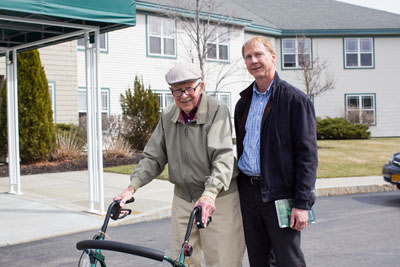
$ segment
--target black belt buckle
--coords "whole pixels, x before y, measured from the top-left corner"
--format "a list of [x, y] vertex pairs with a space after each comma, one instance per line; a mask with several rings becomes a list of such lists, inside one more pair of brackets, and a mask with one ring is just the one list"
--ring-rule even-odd
[[250, 184], [255, 185], [259, 185], [260, 181], [259, 177], [257, 176], [251, 176], [250, 179]]

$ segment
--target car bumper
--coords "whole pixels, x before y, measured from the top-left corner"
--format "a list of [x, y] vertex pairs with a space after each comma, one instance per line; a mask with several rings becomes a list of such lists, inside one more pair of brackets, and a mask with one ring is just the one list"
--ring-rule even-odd
[[390, 183], [393, 184], [400, 185], [400, 167], [392, 166], [394, 165], [385, 164], [382, 169], [382, 174], [385, 181]]

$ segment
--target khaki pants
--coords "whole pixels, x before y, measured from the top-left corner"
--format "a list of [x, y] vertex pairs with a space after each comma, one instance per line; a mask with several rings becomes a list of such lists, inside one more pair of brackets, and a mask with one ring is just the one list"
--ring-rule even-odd
[[[187, 262], [192, 267], [200, 267], [203, 253], [205, 261], [207, 267], [241, 267], [245, 250], [245, 245], [238, 190], [236, 192], [220, 197], [216, 199], [216, 209], [212, 216], [212, 221], [208, 227], [199, 230], [194, 223], [189, 243], [193, 248], [193, 253]], [[174, 195], [171, 216], [171, 255], [174, 259], [179, 255], [186, 230], [190, 214], [194, 207], [194, 203], [190, 203]]]

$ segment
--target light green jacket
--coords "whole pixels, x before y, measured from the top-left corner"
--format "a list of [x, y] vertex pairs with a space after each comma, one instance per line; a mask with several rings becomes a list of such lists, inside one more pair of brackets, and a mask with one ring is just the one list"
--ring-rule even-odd
[[175, 195], [189, 202], [195, 201], [201, 196], [206, 195], [214, 199], [237, 190], [236, 178], [231, 183], [234, 165], [234, 158], [231, 133], [232, 127], [227, 107], [212, 97], [208, 96], [203, 92], [202, 99], [196, 114], [197, 119], [185, 124], [178, 120], [180, 110], [174, 105], [170, 105], [163, 111], [159, 122], [149, 141], [146, 145], [143, 152], [144, 157], [131, 175], [131, 184], [136, 190], [149, 182], [163, 171], [168, 162], [169, 181], [175, 185], [174, 191]]

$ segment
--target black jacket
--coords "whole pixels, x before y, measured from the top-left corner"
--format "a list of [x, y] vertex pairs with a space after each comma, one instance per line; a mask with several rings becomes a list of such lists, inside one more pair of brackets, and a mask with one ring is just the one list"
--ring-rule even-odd
[[[264, 202], [285, 198], [294, 198], [294, 207], [304, 209], [310, 209], [315, 201], [315, 190], [316, 174], [318, 162], [317, 149], [315, 111], [312, 103], [302, 91], [280, 79], [277, 73], [275, 73], [274, 82], [271, 88], [272, 92], [262, 118], [260, 142], [260, 185]], [[253, 83], [248, 88], [240, 93], [241, 98], [236, 104], [234, 117], [237, 140], [238, 160], [243, 152], [243, 142], [245, 135], [245, 125], [251, 102], [253, 91]]]

